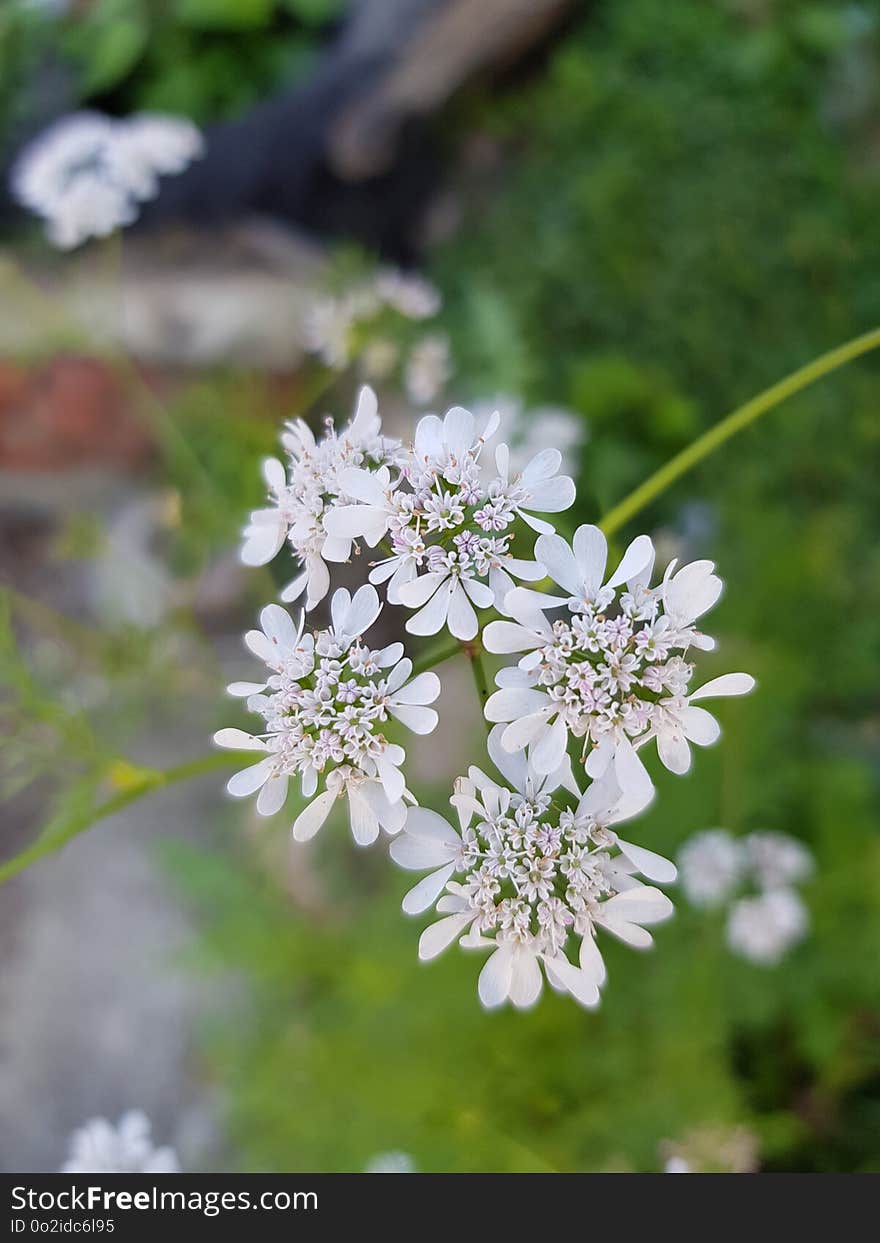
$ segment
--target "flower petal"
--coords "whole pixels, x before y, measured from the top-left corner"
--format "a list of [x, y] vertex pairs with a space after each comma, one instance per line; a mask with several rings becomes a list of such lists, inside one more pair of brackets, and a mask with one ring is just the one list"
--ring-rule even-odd
[[489, 1009], [499, 1006], [506, 1000], [510, 992], [513, 970], [513, 948], [508, 945], [500, 945], [489, 957], [482, 968], [478, 981], [478, 995], [483, 1006]]
[[739, 696], [750, 692], [756, 685], [755, 679], [749, 674], [739, 672], [725, 674], [711, 680], [695, 690], [689, 697], [690, 703], [705, 698], [716, 697]]
[[333, 791], [325, 790], [302, 811], [294, 823], [292, 832], [295, 840], [302, 842], [309, 840], [318, 832], [328, 817], [336, 800], [336, 795]]
[[543, 565], [551, 579], [572, 595], [580, 595], [582, 590], [582, 575], [580, 567], [573, 551], [562, 537], [556, 534], [541, 534], [535, 544], [535, 559]]
[[273, 756], [267, 756], [256, 764], [233, 775], [227, 783], [226, 788], [229, 794], [235, 797], [246, 797], [256, 792], [269, 778], [275, 761]]
[[465, 929], [475, 916], [473, 912], [449, 915], [426, 928], [419, 939], [418, 948], [419, 960], [426, 961], [433, 959], [449, 946]]
[[415, 915], [423, 912], [433, 905], [442, 892], [455, 869], [455, 862], [450, 862], [446, 866], [422, 879], [406, 894], [402, 902], [402, 909], [406, 914]]

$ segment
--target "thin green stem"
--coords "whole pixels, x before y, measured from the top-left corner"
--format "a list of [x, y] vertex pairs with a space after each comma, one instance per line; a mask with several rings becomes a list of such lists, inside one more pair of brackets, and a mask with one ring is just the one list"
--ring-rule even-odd
[[478, 639], [468, 642], [462, 641], [461, 649], [467, 657], [469, 662], [480, 705], [481, 716], [488, 732], [489, 724], [485, 718], [485, 708], [490, 692], [482, 659], [483, 648]]
[[0, 866], [0, 885], [42, 858], [58, 850], [79, 834], [90, 828], [96, 823], [113, 815], [150, 793], [215, 770], [233, 766], [242, 759], [238, 752], [215, 752], [163, 770], [147, 770], [112, 796], [96, 806], [75, 814], [55, 828], [50, 830], [30, 846]]
[[459, 642], [453, 638], [446, 637], [426, 649], [413, 663], [413, 675], [429, 670], [458, 654], [461, 649]]
[[880, 328], [876, 328], [824, 354], [775, 384], [733, 411], [663, 466], [607, 513], [598, 523], [607, 535], [613, 534], [678, 479], [728, 440], [789, 397], [821, 379], [852, 360], [880, 347]]

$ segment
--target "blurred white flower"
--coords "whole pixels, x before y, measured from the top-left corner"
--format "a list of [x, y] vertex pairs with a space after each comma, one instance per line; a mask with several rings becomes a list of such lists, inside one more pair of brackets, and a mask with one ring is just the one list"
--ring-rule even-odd
[[[261, 761], [231, 777], [226, 789], [238, 798], [259, 792], [256, 810], [263, 815], [275, 815], [286, 801], [290, 777], [299, 776], [304, 797], [312, 800], [294, 822], [293, 835], [300, 842], [313, 837], [327, 819], [337, 798], [348, 797], [351, 833], [359, 845], [371, 844], [382, 829], [391, 834], [402, 828], [405, 812], [404, 748], [387, 740], [381, 727], [392, 718], [416, 734], [428, 734], [437, 726], [437, 712], [428, 706], [438, 697], [441, 683], [434, 672], [424, 672], [411, 679], [412, 662], [403, 656], [403, 644], [397, 643], [372, 651], [361, 642], [361, 636], [375, 621], [382, 609], [374, 586], [363, 585], [353, 597], [342, 587], [334, 593], [331, 604], [332, 626], [327, 630], [305, 633], [279, 605], [268, 605], [261, 613], [262, 629], [248, 632], [245, 643], [270, 669], [265, 682], [232, 683], [229, 694], [247, 699], [248, 708], [264, 717], [265, 732], [256, 736], [237, 729], [222, 729], [214, 737], [220, 747], [264, 752]], [[321, 776], [324, 780], [324, 790], [315, 797]]]
[[387, 1152], [378, 1154], [371, 1159], [364, 1168], [364, 1173], [374, 1174], [385, 1173], [404, 1174], [417, 1172], [414, 1160], [410, 1154], [397, 1150]]
[[[349, 364], [356, 344], [366, 352], [372, 344], [369, 340], [355, 340], [364, 336], [364, 331], [380, 317], [386, 308], [408, 320], [419, 321], [433, 317], [441, 307], [441, 298], [438, 290], [421, 276], [392, 269], [380, 269], [374, 276], [355, 283], [338, 295], [321, 297], [307, 310], [302, 326], [302, 342], [306, 351], [319, 357], [324, 364], [334, 370], [342, 370]], [[365, 358], [366, 373], [375, 378], [386, 376], [397, 360], [396, 355], [389, 365], [387, 352], [380, 362], [388, 369], [372, 370]], [[373, 368], [380, 359], [375, 353], [372, 358]]]
[[793, 890], [783, 888], [766, 891], [755, 897], [740, 898], [729, 911], [726, 934], [730, 949], [753, 963], [769, 966], [776, 965], [790, 949], [806, 936], [809, 926], [809, 914], [799, 895]]
[[682, 1156], [673, 1156], [667, 1159], [664, 1168], [664, 1173], [671, 1174], [691, 1173], [693, 1172], [688, 1162]]
[[759, 1146], [757, 1137], [745, 1127], [704, 1126], [694, 1129], [677, 1142], [665, 1140], [660, 1144], [660, 1155], [664, 1162], [664, 1173], [716, 1173], [739, 1174], [752, 1173], [757, 1169], [759, 1161]]
[[725, 902], [739, 883], [744, 871], [745, 861], [742, 843], [724, 829], [709, 829], [696, 834], [687, 841], [680, 851], [677, 859], [682, 887], [689, 901], [696, 907], [715, 907]]
[[15, 160], [10, 179], [11, 190], [20, 203], [46, 220], [49, 239], [62, 249], [72, 249], [91, 237], [103, 237], [133, 222], [138, 215], [138, 202], [156, 195], [159, 175], [179, 173], [204, 150], [199, 130], [186, 119], [146, 114], [118, 121], [96, 113], [82, 112], [63, 117], [34, 139]]
[[69, 1142], [69, 1155], [61, 1168], [60, 1173], [180, 1173], [180, 1167], [176, 1152], [170, 1147], [156, 1147], [151, 1140], [151, 1125], [145, 1114], [137, 1109], [122, 1115], [115, 1126], [106, 1119], [95, 1117], [73, 1133]]
[[[520, 472], [529, 460], [548, 444], [554, 447], [562, 454], [562, 468], [566, 474], [577, 475], [580, 450], [587, 439], [588, 427], [585, 417], [576, 412], [554, 406], [527, 408], [519, 398], [506, 394], [500, 394], [491, 399], [482, 399], [473, 404], [473, 412], [478, 419], [487, 419], [495, 411], [500, 412], [502, 433], [510, 449], [511, 468]], [[494, 442], [487, 444], [487, 452], [494, 454], [496, 446]]]
[[813, 870], [813, 857], [802, 843], [784, 833], [761, 831], [737, 840], [723, 829], [714, 829], [695, 834], [680, 850], [678, 860], [683, 888], [691, 904], [700, 907], [715, 907], [727, 903], [738, 890], [741, 895], [728, 909], [726, 932], [728, 947], [750, 961], [765, 965], [776, 965], [790, 948], [805, 937], [809, 926], [809, 914], [800, 897], [790, 886], [807, 878]]
[[377, 295], [381, 302], [390, 307], [406, 318], [416, 321], [431, 318], [441, 310], [442, 300], [438, 289], [420, 274], [387, 268], [379, 271], [376, 278], [375, 288]]
[[[542, 990], [542, 970], [551, 986], [591, 1009], [598, 1004], [607, 973], [595, 937], [599, 928], [640, 949], [653, 944], [647, 927], [670, 917], [673, 907], [668, 898], [655, 887], [643, 884], [635, 874], [663, 883], [674, 881], [677, 871], [669, 860], [619, 837], [613, 828], [641, 811], [649, 800], [624, 794], [610, 776], [580, 795], [566, 756], [551, 775], [536, 773], [522, 752], [512, 755], [501, 746], [501, 726], [489, 733], [488, 753], [502, 777], [497, 781], [475, 766], [457, 782], [451, 802], [458, 812], [458, 830], [433, 811], [418, 807], [409, 809], [403, 833], [391, 844], [391, 858], [403, 868], [430, 871], [403, 899], [403, 911], [417, 915], [433, 905], [443, 917], [424, 931], [419, 942], [419, 958], [431, 960], [459, 938], [461, 946], [491, 951], [478, 979], [478, 995], [484, 1007], [493, 1008], [508, 1000], [519, 1009], [536, 1004]], [[576, 940], [576, 963], [564, 952], [571, 939]]]
[[434, 333], [424, 337], [412, 347], [405, 367], [404, 380], [407, 396], [415, 405], [426, 405], [434, 400], [442, 391], [452, 372], [449, 340], [444, 334]]
[[[584, 525], [576, 530], [572, 546], [556, 534], [541, 534], [535, 545], [535, 558], [566, 594], [557, 597], [518, 587], [506, 596], [503, 609], [515, 620], [490, 622], [483, 637], [487, 650], [501, 654], [525, 652], [517, 667], [503, 669], [495, 679], [499, 688], [486, 703], [487, 720], [506, 723], [502, 744], [510, 751], [526, 748], [538, 772], [554, 771], [566, 750], [570, 735], [582, 739], [586, 773], [596, 779], [611, 769], [622, 789], [650, 789], [650, 779], [636, 749], [656, 739], [660, 760], [671, 771], [684, 774], [690, 766], [690, 743], [707, 746], [721, 735], [717, 721], [695, 702], [708, 697], [747, 694], [755, 680], [745, 673], [725, 674], [694, 690], [688, 689], [695, 667], [684, 658], [690, 646], [710, 650], [715, 641], [695, 629], [695, 621], [715, 603], [722, 588], [710, 562], [695, 562], [677, 571], [672, 562], [658, 588], [649, 586], [655, 554], [650, 539], [642, 534], [631, 542], [616, 570], [607, 578], [607, 542], [599, 527]], [[545, 613], [564, 607], [569, 615], [552, 622]]]
[[805, 880], [813, 872], [813, 860], [811, 854], [803, 844], [790, 836], [777, 832], [763, 831], [750, 833], [743, 842], [747, 865], [756, 885], [763, 889], [776, 889]]

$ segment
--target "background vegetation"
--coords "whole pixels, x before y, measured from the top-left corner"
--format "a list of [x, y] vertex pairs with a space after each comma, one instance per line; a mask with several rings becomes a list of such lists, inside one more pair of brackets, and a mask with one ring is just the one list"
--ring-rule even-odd
[[[748, 668], [760, 681], [754, 698], [722, 710], [726, 739], [683, 781], [657, 770], [658, 800], [642, 839], [672, 854], [692, 832], [716, 823], [736, 833], [770, 827], [800, 837], [816, 855], [811, 937], [774, 971], [743, 964], [725, 949], [720, 921], [681, 906], [647, 957], [610, 947], [608, 993], [597, 1015], [550, 996], [533, 1013], [484, 1015], [475, 999], [476, 961], [453, 952], [426, 968], [414, 957], [418, 928], [397, 911], [408, 882], [378, 852], [361, 854], [328, 832], [318, 842], [314, 901], [293, 900], [277, 879], [288, 817], [246, 835], [234, 810], [218, 807], [215, 848], [185, 846], [169, 826], [161, 860], [202, 928], [188, 968], [238, 976], [240, 1003], [205, 1022], [205, 1071], [221, 1087], [230, 1137], [244, 1169], [359, 1169], [376, 1150], [406, 1149], [421, 1170], [657, 1170], [663, 1142], [696, 1143], [707, 1133], [747, 1127], [765, 1170], [827, 1171], [880, 1169], [880, 846], [876, 809], [880, 749], [880, 559], [878, 363], [868, 358], [790, 402], [701, 466], [637, 521], [676, 551], [714, 558], [729, 587], [713, 623], [722, 640], [717, 669]], [[462, 227], [430, 257], [457, 359], [455, 397], [513, 391], [535, 405], [552, 401], [576, 410], [590, 429], [580, 465], [579, 520], [592, 520], [723, 413], [790, 370], [880, 320], [880, 242], [877, 237], [880, 31], [874, 6], [772, 0], [685, 0], [673, 6], [631, 0], [591, 5], [530, 79], [501, 97], [471, 94], [444, 135], [453, 153], [477, 141], [494, 154], [478, 172], [458, 161]], [[179, 1], [179, 21], [116, 72], [86, 66], [84, 94], [213, 115], [265, 91], [276, 58], [292, 54], [333, 5]], [[165, 458], [162, 480], [179, 489], [184, 508], [177, 557], [197, 557], [229, 540], [229, 523], [257, 499], [257, 462], [273, 429], [231, 401], [232, 418], [220, 416], [234, 378], [194, 385], [174, 413], [211, 483], [194, 479], [187, 456]], [[246, 11], [267, 58], [229, 95], [211, 58], [182, 84], [187, 21], [217, 22], [217, 64], [239, 44], [217, 13]], [[289, 43], [275, 43], [269, 23], [295, 22]], [[441, 809], [449, 792], [446, 778], [422, 797]], [[223, 496], [220, 517], [204, 500], [206, 486]]]

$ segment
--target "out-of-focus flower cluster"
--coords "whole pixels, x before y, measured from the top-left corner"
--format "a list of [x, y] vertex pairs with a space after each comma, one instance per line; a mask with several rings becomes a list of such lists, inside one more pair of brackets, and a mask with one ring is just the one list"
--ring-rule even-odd
[[757, 1172], [759, 1162], [759, 1146], [757, 1136], [744, 1126], [734, 1128], [710, 1127], [699, 1128], [690, 1132], [680, 1141], [664, 1141], [660, 1147], [665, 1173], [711, 1173], [744, 1174]]
[[682, 848], [678, 858], [682, 887], [690, 902], [699, 908], [727, 908], [726, 940], [733, 952], [754, 963], [771, 966], [778, 964], [793, 946], [803, 940], [809, 930], [809, 913], [795, 886], [809, 878], [813, 870], [813, 857], [803, 844], [787, 835], [776, 832], [754, 832], [743, 838], [736, 838], [723, 829], [710, 829], [694, 835]]
[[79, 112], [62, 118], [36, 137], [18, 156], [11, 173], [11, 188], [18, 202], [45, 220], [49, 240], [61, 249], [73, 249], [92, 237], [104, 237], [136, 220], [140, 203], [157, 195], [160, 177], [180, 173], [204, 151], [201, 132], [187, 119], [159, 114], [140, 114], [121, 121], [93, 112]]
[[[403, 911], [416, 916], [435, 906], [438, 919], [420, 936], [419, 955], [430, 960], [453, 942], [488, 953], [477, 989], [484, 1006], [535, 1004], [545, 981], [589, 1008], [596, 1006], [607, 975], [596, 933], [609, 933], [639, 949], [653, 944], [649, 928], [672, 915], [672, 902], [655, 886], [676, 880], [673, 863], [618, 834], [617, 828], [651, 803], [655, 789], [638, 751], [654, 740], [664, 766], [682, 774], [691, 764], [690, 744], [711, 745], [721, 730], [699, 700], [749, 692], [754, 680], [744, 673], [727, 673], [693, 689], [694, 653], [715, 647], [697, 623], [717, 601], [723, 587], [710, 561], [670, 567], [652, 586], [655, 552], [647, 535], [634, 539], [609, 575], [607, 540], [596, 526], [580, 526], [569, 544], [542, 515], [564, 512], [576, 498], [558, 448], [542, 448], [515, 468], [495, 409], [478, 416], [461, 407], [420, 418], [411, 441], [383, 437], [375, 393], [364, 387], [352, 421], [338, 434], [331, 422], [317, 441], [303, 423], [287, 426], [287, 465], [271, 458], [264, 467], [271, 505], [254, 513], [245, 533], [244, 561], [262, 565], [289, 544], [300, 568], [282, 599], [304, 598], [307, 612], [330, 590], [330, 564], [359, 557], [370, 580], [352, 598], [344, 588], [333, 595], [329, 630], [308, 631], [277, 605], [268, 605], [246, 644], [269, 668], [265, 681], [233, 684], [229, 689], [264, 719], [261, 733], [224, 729], [215, 738], [222, 746], [262, 752], [259, 762], [230, 779], [232, 795], [259, 793], [257, 811], [271, 815], [283, 806], [293, 776], [310, 802], [293, 823], [300, 841], [319, 831], [338, 797], [348, 796], [351, 831], [359, 845], [373, 842], [381, 830], [392, 836], [391, 856], [402, 867], [427, 873], [404, 898]], [[434, 729], [440, 681], [428, 668], [416, 673], [400, 642], [373, 650], [362, 639], [382, 608], [378, 587], [389, 603], [411, 611], [404, 626], [410, 634], [430, 635], [446, 628], [476, 662], [482, 650], [520, 657], [496, 676], [498, 689], [485, 703], [492, 777], [476, 764], [453, 785], [457, 823], [418, 805], [402, 773], [406, 755], [391, 733], [395, 723], [422, 735]], [[516, 585], [550, 577], [562, 590], [556, 595]]]
[[158, 1147], [152, 1142], [150, 1121], [141, 1110], [130, 1110], [121, 1116], [116, 1126], [104, 1118], [92, 1119], [76, 1130], [70, 1138], [68, 1156], [61, 1168], [60, 1173], [180, 1173], [180, 1166], [176, 1152], [170, 1147]]
[[319, 298], [307, 311], [303, 322], [302, 341], [304, 348], [333, 370], [343, 370], [356, 360], [365, 379], [375, 383], [398, 373], [409, 399], [414, 405], [426, 405], [439, 395], [453, 372], [449, 341], [443, 332], [431, 331], [401, 344], [401, 336], [412, 338], [411, 332], [400, 332], [407, 323], [420, 323], [436, 316], [443, 304], [439, 292], [432, 284], [417, 274], [382, 267], [373, 275], [354, 282], [338, 294]]

